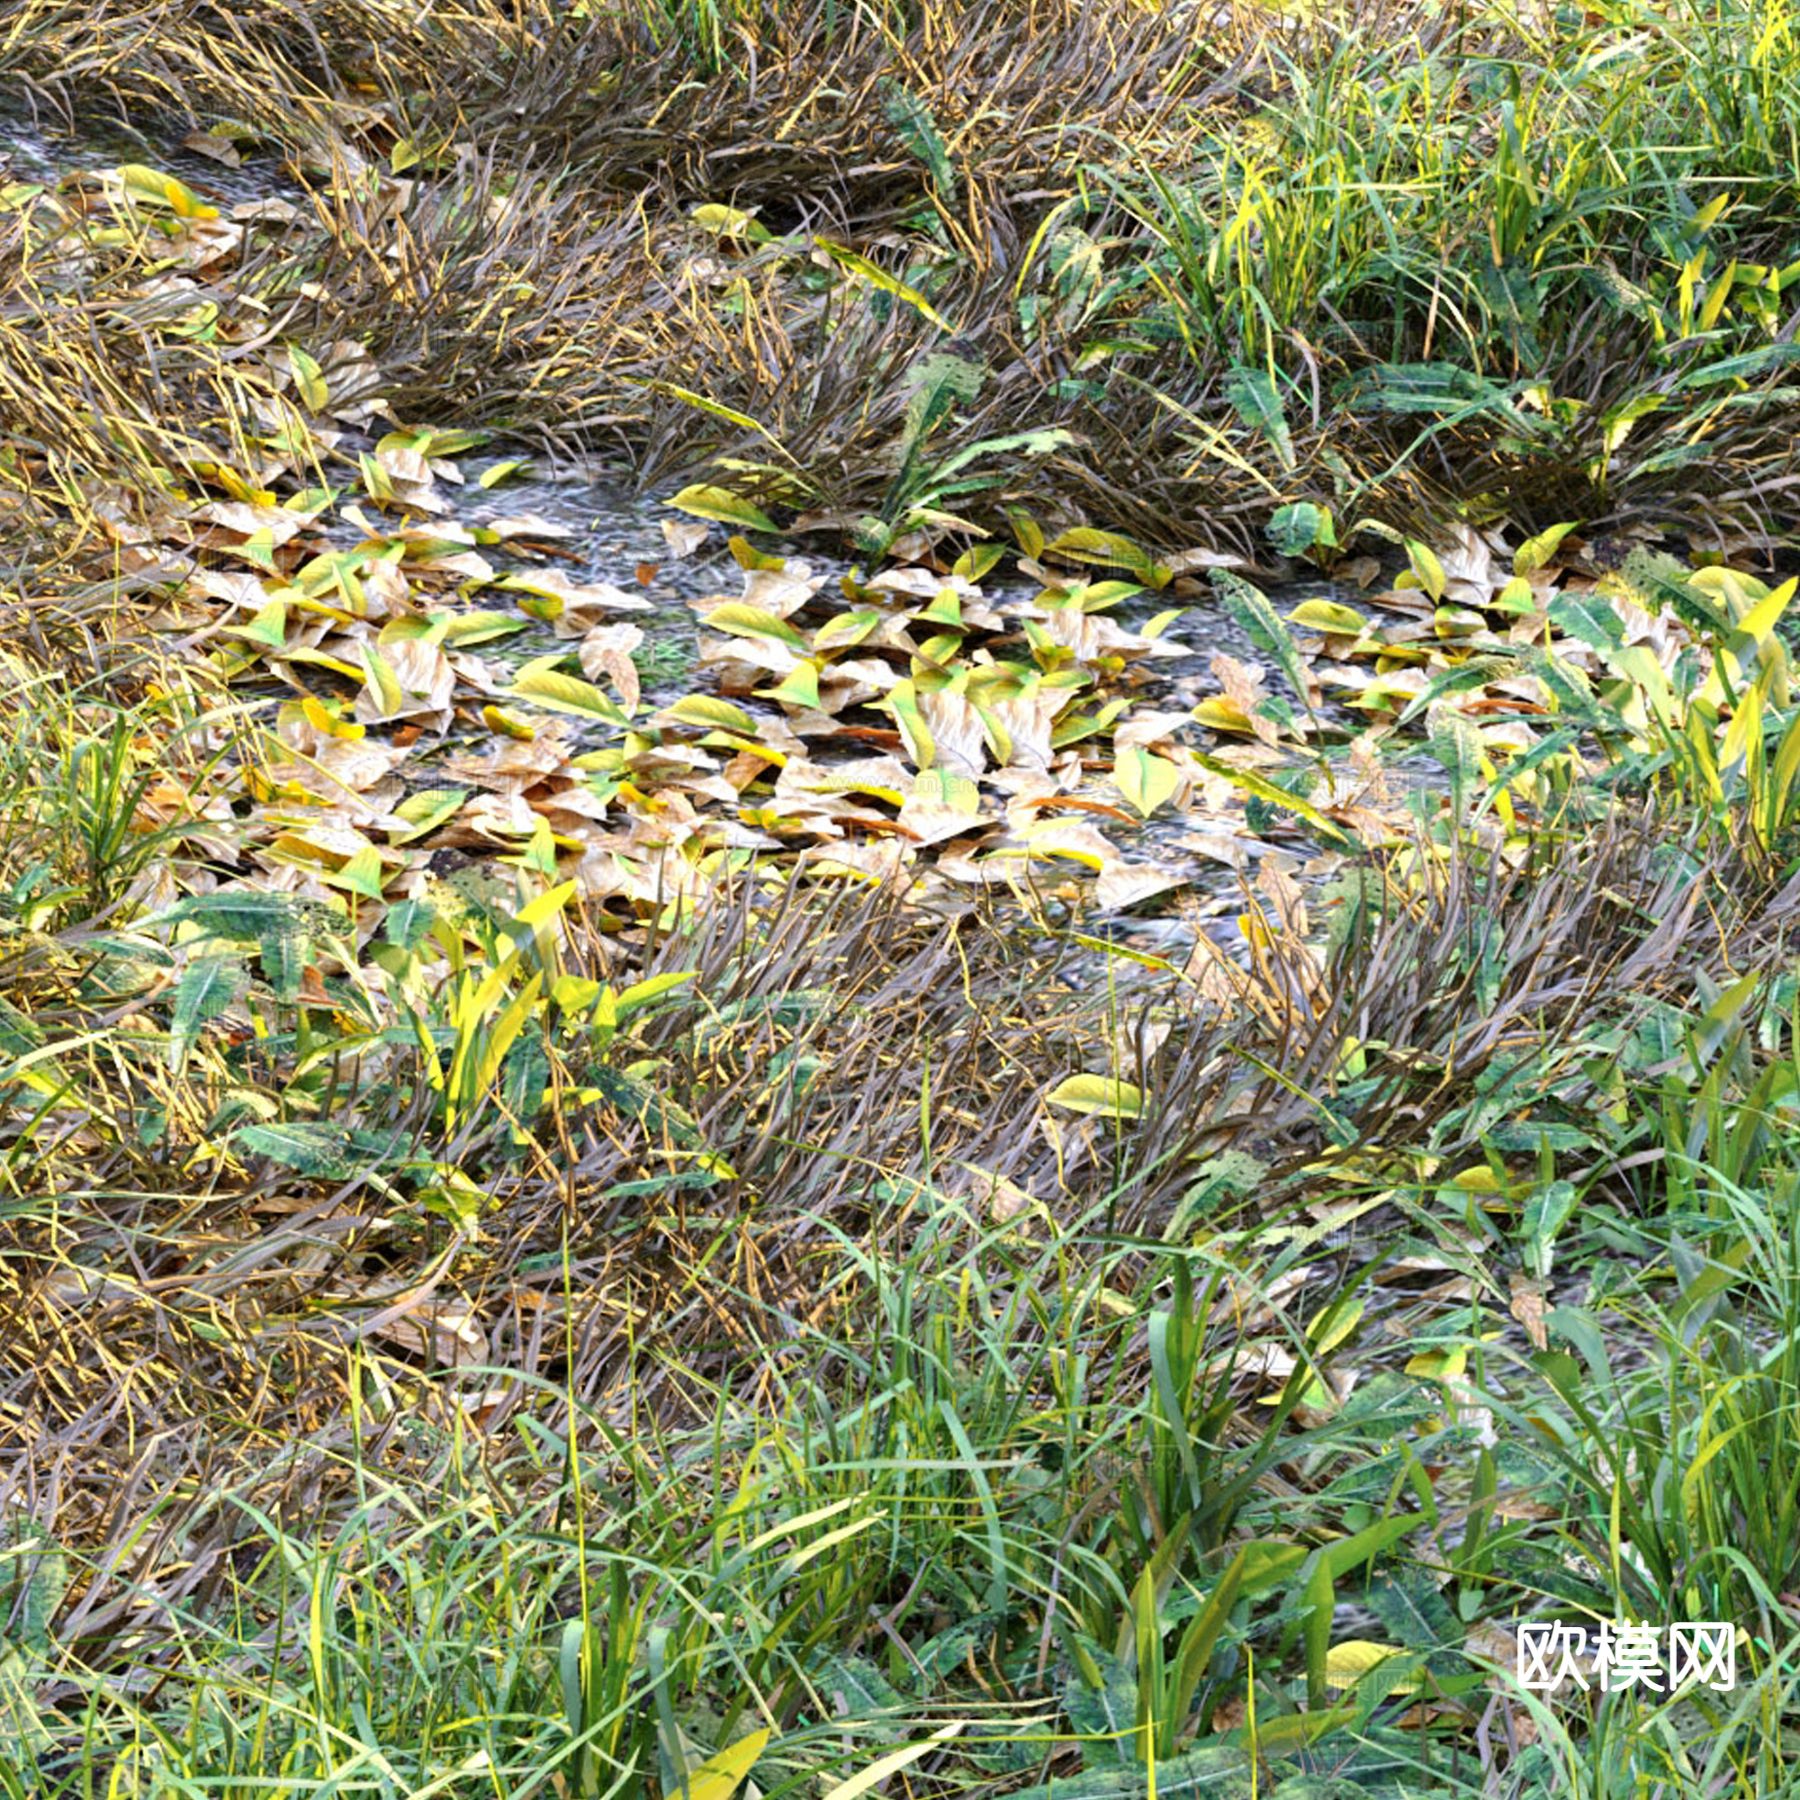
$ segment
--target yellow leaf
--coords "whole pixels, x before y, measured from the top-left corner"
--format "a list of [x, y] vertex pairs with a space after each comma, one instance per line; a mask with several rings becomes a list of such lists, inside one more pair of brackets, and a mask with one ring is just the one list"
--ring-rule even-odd
[[760, 1729], [738, 1740], [726, 1749], [718, 1752], [697, 1767], [689, 1770], [687, 1792], [690, 1800], [728, 1800], [749, 1773], [762, 1753], [770, 1735], [768, 1729]]
[[1321, 598], [1305, 601], [1287, 615], [1288, 621], [1304, 629], [1337, 636], [1360, 636], [1367, 623], [1365, 617], [1353, 608]]
[[1177, 793], [1181, 778], [1178, 769], [1166, 759], [1151, 753], [1140, 746], [1131, 746], [1117, 754], [1112, 779], [1119, 793], [1146, 819]]
[[621, 726], [629, 723], [625, 714], [605, 692], [593, 683], [544, 668], [525, 668], [520, 671], [508, 692], [510, 698], [525, 700], [546, 710], [599, 720]]
[[1450, 1381], [1460, 1379], [1467, 1366], [1467, 1347], [1459, 1347], [1446, 1352], [1422, 1352], [1412, 1357], [1404, 1366], [1404, 1374], [1427, 1379]]
[[1144, 1102], [1143, 1092], [1134, 1085], [1115, 1078], [1089, 1074], [1079, 1074], [1065, 1079], [1046, 1098], [1049, 1103], [1071, 1111], [1092, 1116], [1132, 1119], [1142, 1116]]
[[749, 713], [727, 700], [714, 696], [696, 693], [683, 697], [663, 709], [662, 715], [688, 725], [713, 730], [722, 730], [751, 735], [755, 733], [756, 723]]
[[706, 615], [704, 622], [708, 628], [737, 636], [768, 639], [798, 650], [805, 650], [805, 641], [797, 630], [776, 614], [751, 604], [739, 601], [722, 604]]
[[935, 756], [935, 741], [920, 709], [914, 684], [909, 678], [896, 683], [886, 699], [886, 706], [893, 714], [907, 743], [915, 767], [921, 770], [929, 768]]
[[1043, 554], [1048, 557], [1105, 567], [1123, 567], [1148, 578], [1154, 565], [1149, 552], [1133, 540], [1120, 534], [1078, 526], [1064, 532], [1044, 547]]
[[880, 1787], [900, 1770], [930, 1753], [943, 1742], [959, 1734], [968, 1722], [964, 1720], [952, 1720], [931, 1733], [929, 1737], [886, 1754], [832, 1789], [823, 1800], [860, 1800], [860, 1796]]
[[771, 533], [776, 531], [776, 526], [760, 509], [725, 488], [716, 485], [698, 484], [684, 489], [665, 503], [670, 507], [700, 518]]
[[[1398, 1647], [1367, 1640], [1348, 1640], [1329, 1648], [1326, 1660], [1326, 1681], [1329, 1686], [1340, 1689], [1350, 1688], [1382, 1663], [1404, 1652]], [[1421, 1685], [1421, 1676], [1415, 1671], [1402, 1675], [1395, 1680], [1391, 1691], [1405, 1693], [1415, 1692]]]
[[1360, 1300], [1349, 1306], [1338, 1308], [1334, 1317], [1332, 1307], [1328, 1305], [1308, 1323], [1308, 1337], [1324, 1323], [1325, 1327], [1321, 1336], [1311, 1346], [1315, 1357], [1321, 1358], [1352, 1334], [1365, 1310], [1365, 1303]]
[[1238, 703], [1223, 694], [1204, 699], [1192, 709], [1192, 715], [1197, 722], [1211, 730], [1229, 733], [1254, 734], [1254, 727], [1249, 717]]
[[496, 705], [489, 704], [482, 708], [482, 718], [494, 732], [522, 741], [532, 741], [537, 734], [534, 727], [514, 714]]
[[365, 734], [365, 728], [361, 723], [339, 718], [313, 696], [304, 696], [300, 703], [301, 713], [315, 729], [330, 737], [351, 741], [360, 740]]
[[754, 242], [766, 242], [771, 234], [750, 213], [725, 204], [709, 203], [694, 207], [689, 215], [694, 224], [715, 235], [726, 237], [745, 237]]
[[934, 309], [922, 294], [884, 271], [878, 266], [847, 247], [824, 238], [815, 238], [815, 242], [826, 255], [846, 270], [879, 290], [903, 301], [943, 331], [953, 332], [955, 327]]
[[170, 210], [179, 217], [192, 220], [210, 220], [219, 218], [218, 209], [206, 204], [177, 178], [144, 165], [124, 164], [117, 170], [128, 197], [137, 203]]
[[323, 411], [329, 400], [329, 391], [320, 366], [310, 354], [297, 346], [289, 346], [289, 361], [297, 388], [305, 405], [315, 413]]

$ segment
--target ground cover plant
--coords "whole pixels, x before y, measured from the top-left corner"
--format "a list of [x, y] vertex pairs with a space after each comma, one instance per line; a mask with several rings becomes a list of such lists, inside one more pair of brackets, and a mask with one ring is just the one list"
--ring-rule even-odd
[[[1791, 680], [1796, 39], [1780, 0], [1579, 8], [640, 0], [564, 5], [19, 0], [0, 29], [0, 1250], [0, 1791], [12, 1795], [1068, 1796], [1777, 1795], [1796, 1731], [1800, 715]], [[1734, 1683], [1532, 1690], [1518, 1676], [1530, 1622], [1730, 1626]]]

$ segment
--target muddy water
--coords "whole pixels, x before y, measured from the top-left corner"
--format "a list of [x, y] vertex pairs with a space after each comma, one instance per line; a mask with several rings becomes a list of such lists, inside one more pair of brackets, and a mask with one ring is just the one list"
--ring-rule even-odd
[[179, 134], [140, 131], [122, 119], [86, 120], [74, 127], [43, 109], [34, 114], [18, 101], [0, 97], [0, 173], [10, 180], [51, 183], [71, 172], [133, 162], [147, 163], [178, 178], [205, 201], [226, 208], [239, 203], [275, 197], [299, 201], [302, 193], [277, 153], [245, 149], [237, 167], [184, 147]]

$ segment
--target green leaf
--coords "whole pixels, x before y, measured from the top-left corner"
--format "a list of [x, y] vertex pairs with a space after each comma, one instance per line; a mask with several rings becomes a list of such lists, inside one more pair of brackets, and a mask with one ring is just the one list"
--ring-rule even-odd
[[54, 1536], [35, 1521], [15, 1516], [9, 1521], [0, 1548], [0, 1640], [36, 1656], [47, 1652], [52, 1646], [52, 1622], [69, 1589], [71, 1579], [68, 1556]]
[[396, 1166], [411, 1154], [407, 1133], [372, 1130], [345, 1131], [340, 1123], [325, 1121], [286, 1121], [247, 1125], [232, 1134], [234, 1148], [270, 1159], [305, 1175], [330, 1180], [343, 1180], [357, 1170]]
[[1250, 770], [1237, 768], [1205, 754], [1194, 753], [1194, 760], [1201, 766], [1229, 781], [1241, 791], [1268, 804], [1292, 813], [1314, 827], [1337, 848], [1353, 848], [1356, 841], [1315, 807]]
[[1157, 1800], [1250, 1800], [1256, 1791], [1246, 1752], [1226, 1746], [1200, 1745], [1166, 1761], [1159, 1759], [1154, 1766], [1154, 1788], [1151, 1769], [1146, 1762], [1092, 1770], [1012, 1792], [1009, 1800], [1149, 1800], [1153, 1793]]
[[1626, 634], [1625, 624], [1616, 611], [1602, 600], [1583, 595], [1561, 594], [1549, 604], [1547, 615], [1550, 623], [1566, 636], [1601, 652], [1623, 648]]
[[221, 1014], [238, 999], [248, 984], [248, 971], [241, 957], [234, 953], [195, 957], [184, 972], [175, 991], [168, 1064], [174, 1073], [181, 1072], [205, 1022]]
[[1243, 422], [1268, 440], [1275, 448], [1284, 469], [1291, 470], [1296, 465], [1293, 444], [1277, 382], [1266, 369], [1240, 365], [1231, 370], [1226, 378], [1226, 394], [1230, 404]]
[[1272, 515], [1264, 531], [1268, 541], [1284, 556], [1298, 556], [1317, 548], [1335, 548], [1338, 542], [1331, 514], [1328, 509], [1311, 502], [1300, 502], [1281, 507]]
[[957, 188], [955, 171], [934, 114], [927, 102], [892, 79], [884, 77], [879, 84], [883, 97], [883, 113], [906, 145], [927, 169], [933, 185], [945, 200], [955, 200]]
[[1475, 791], [1482, 778], [1481, 765], [1484, 753], [1479, 733], [1469, 720], [1448, 708], [1432, 714], [1428, 745], [1432, 754], [1444, 768], [1449, 778], [1453, 813], [1460, 818], [1468, 795]]
[[1764, 345], [1750, 351], [1726, 357], [1689, 372], [1675, 382], [1675, 390], [1680, 391], [1763, 375], [1772, 370], [1789, 366], [1800, 358], [1800, 344], [1784, 341]]
[[1527, 1201], [1520, 1227], [1525, 1241], [1525, 1259], [1532, 1273], [1547, 1277], [1552, 1269], [1555, 1237], [1574, 1211], [1577, 1200], [1576, 1190], [1568, 1180], [1557, 1180], [1535, 1191]]
[[1321, 1551], [1303, 1591], [1303, 1602], [1307, 1609], [1302, 1628], [1306, 1674], [1308, 1707], [1315, 1711], [1323, 1708], [1329, 1681], [1328, 1662], [1330, 1637], [1335, 1609], [1335, 1589], [1333, 1573], [1325, 1556]]
[[1309, 715], [1313, 712], [1305, 663], [1287, 626], [1276, 613], [1267, 598], [1257, 587], [1228, 571], [1214, 569], [1210, 578], [1216, 590], [1224, 596], [1228, 609], [1257, 646], [1274, 659]]

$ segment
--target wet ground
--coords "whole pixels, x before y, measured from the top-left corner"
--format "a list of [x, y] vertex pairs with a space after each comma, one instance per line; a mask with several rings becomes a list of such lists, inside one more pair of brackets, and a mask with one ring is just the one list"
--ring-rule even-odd
[[[544, 523], [538, 567], [547, 561], [578, 582], [606, 581], [647, 602], [652, 610], [629, 615], [646, 633], [639, 659], [645, 699], [654, 705], [707, 684], [697, 668], [697, 601], [738, 598], [741, 576], [719, 529], [690, 557], [673, 556], [662, 526], [673, 517], [660, 494], [634, 494], [603, 466], [534, 455], [525, 470], [486, 490], [478, 478], [497, 462], [530, 453], [497, 441], [458, 458], [465, 481], [441, 489], [451, 519], [467, 527], [528, 515]], [[277, 155], [249, 147], [234, 166], [230, 143], [144, 135], [117, 121], [73, 129], [61, 121], [0, 104], [0, 178], [50, 184], [76, 171], [138, 160], [170, 173], [220, 208], [274, 197], [304, 204], [300, 173]], [[1162, 815], [1135, 827], [1111, 827], [1125, 859], [1181, 870], [1187, 885], [1138, 910], [1082, 927], [1178, 959], [1200, 929], [1228, 944], [1236, 941], [1241, 876], [1225, 862], [1191, 847], [1194, 819]], [[1220, 650], [1248, 664], [1267, 663], [1215, 596], [1202, 591], [1166, 634], [1190, 654], [1154, 661], [1133, 702], [1144, 709], [1184, 710], [1221, 689], [1210, 663]], [[501, 669], [571, 646], [546, 625], [534, 624], [482, 652]], [[1279, 614], [1312, 597], [1368, 604], [1356, 591], [1316, 578], [1265, 588]], [[855, 565], [830, 538], [816, 537], [779, 547], [820, 573], [847, 573]], [[995, 601], [1032, 597], [1036, 585], [996, 574], [982, 585]], [[1133, 625], [1170, 604], [1166, 596], [1146, 594], [1118, 609], [1120, 623]], [[1355, 716], [1327, 708], [1325, 716], [1347, 737], [1361, 726]], [[1238, 840], [1252, 872], [1266, 847], [1244, 836]], [[419, 758], [416, 784], [436, 785], [431, 756]], [[1434, 767], [1428, 758], [1400, 778], [1429, 781]], [[340, 519], [331, 530], [333, 540], [354, 540], [357, 528]], [[501, 549], [484, 552], [498, 567], [520, 566]], [[445, 416], [416, 422], [453, 429], [457, 422], [448, 406]], [[351, 437], [339, 449], [349, 455], [369, 446]], [[1281, 677], [1268, 671], [1270, 691], [1281, 691]]]

